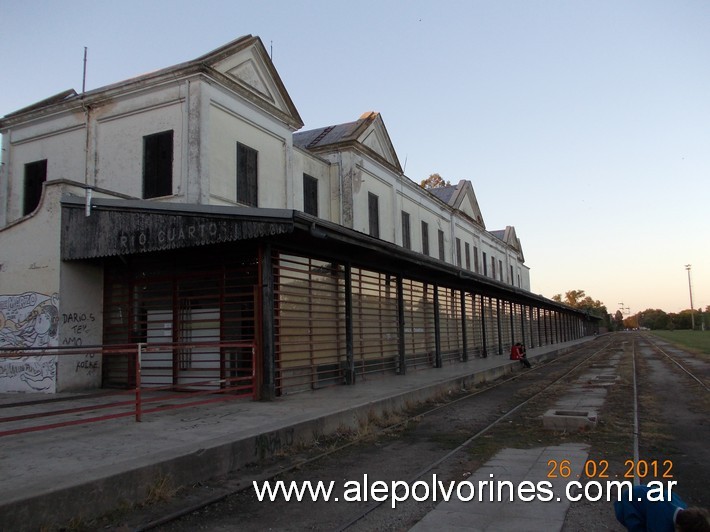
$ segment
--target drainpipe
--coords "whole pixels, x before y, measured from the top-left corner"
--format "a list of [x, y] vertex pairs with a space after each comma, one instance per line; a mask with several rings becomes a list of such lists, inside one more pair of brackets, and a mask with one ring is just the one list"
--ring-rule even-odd
[[91, 212], [91, 191], [89, 181], [89, 168], [90, 146], [90, 108], [84, 103], [84, 94], [82, 91], [82, 106], [85, 117], [85, 173], [84, 177], [85, 187], [85, 216], [90, 216]]
[[0, 201], [0, 227], [4, 227], [7, 223], [8, 218], [9, 198], [8, 192], [11, 168], [11, 159], [12, 157], [10, 148], [11, 144], [12, 130], [8, 130], [2, 137], [2, 155], [0, 165], [0, 198], [3, 198]]
[[339, 225], [343, 227], [343, 203], [344, 183], [343, 166], [342, 153], [339, 149], [338, 154], [338, 166], [339, 188], [340, 188], [338, 196], [339, 206]]

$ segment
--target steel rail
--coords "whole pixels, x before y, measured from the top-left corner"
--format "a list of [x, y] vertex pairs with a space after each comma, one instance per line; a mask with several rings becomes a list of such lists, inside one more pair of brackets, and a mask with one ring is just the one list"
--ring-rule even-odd
[[[538, 371], [560, 361], [568, 359], [583, 348], [579, 347], [556, 357], [550, 361], [536, 364], [531, 370], [519, 373], [511, 377], [490, 384], [484, 388], [473, 391], [446, 403], [416, 414], [402, 421], [378, 429], [372, 433], [356, 438], [336, 447], [305, 460], [299, 461], [274, 473], [259, 477], [259, 481], [269, 480], [298, 469], [346, 449], [374, 436], [381, 435], [441, 410], [480, 395], [516, 380], [534, 371]], [[614, 342], [612, 340], [579, 363], [529, 398], [511, 409], [458, 447], [417, 474], [413, 481], [449, 458], [467, 446], [494, 426], [517, 411], [534, 398], [541, 394], [597, 355], [607, 349]], [[247, 484], [206, 499], [133, 528], [133, 532], [142, 532], [171, 522], [251, 488], [251, 484]], [[368, 508], [355, 519], [350, 521], [338, 530], [345, 530], [380, 506], [382, 502]]]
[[680, 363], [677, 359], [670, 355], [664, 350], [654, 341], [646, 335], [641, 336], [653, 347], [665, 356], [672, 362], [682, 370], [689, 376], [697, 382], [704, 388], [706, 392], [710, 392], [710, 387], [688, 369]]
[[[499, 423], [507, 418], [519, 410], [575, 371], [590, 360], [606, 350], [612, 343], [610, 340], [606, 345], [589, 356], [574, 366], [565, 373], [551, 382], [528, 398], [513, 407], [451, 451], [442, 457], [431, 463], [421, 470], [407, 482], [411, 485], [424, 475], [433, 469], [468, 447], [476, 440], [485, 434]], [[370, 513], [384, 504], [387, 500], [374, 503], [344, 525], [336, 529], [339, 532], [346, 530], [368, 515]]]
[[[638, 405], [637, 369], [636, 366], [636, 345], [637, 341], [635, 337], [632, 346], [632, 371], [633, 393], [633, 448], [634, 464], [638, 464], [640, 459], [639, 446], [639, 428]], [[635, 486], [640, 484], [640, 480], [637, 467], [635, 467], [633, 483]]]

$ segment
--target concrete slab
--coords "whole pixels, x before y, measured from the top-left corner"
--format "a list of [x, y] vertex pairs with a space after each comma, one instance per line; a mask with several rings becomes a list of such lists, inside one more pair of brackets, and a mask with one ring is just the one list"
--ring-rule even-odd
[[543, 421], [543, 427], [547, 429], [561, 431], [571, 432], [591, 429], [596, 426], [598, 414], [595, 410], [587, 409], [574, 410], [558, 409], [555, 408], [547, 411], [542, 417]]
[[[511, 481], [516, 491], [523, 481], [535, 483], [543, 481], [550, 483], [553, 494], [548, 502], [536, 497], [527, 502], [514, 494], [515, 499], [511, 502], [507, 485], [502, 490], [503, 497], [499, 499], [496, 491], [494, 503], [490, 501], [486, 491], [481, 500], [477, 497], [467, 503], [457, 499], [441, 503], [410, 530], [417, 532], [427, 532], [431, 530], [451, 530], [514, 531], [547, 532], [561, 529], [570, 503], [565, 496], [566, 479], [547, 478], [550, 470], [549, 460], [569, 460], [571, 471], [582, 471], [588, 456], [588, 445], [574, 443], [530, 449], [503, 449], [466, 480], [476, 486], [490, 482]], [[549, 496], [540, 490], [543, 499]], [[526, 492], [522, 496], [526, 498], [530, 495]]]

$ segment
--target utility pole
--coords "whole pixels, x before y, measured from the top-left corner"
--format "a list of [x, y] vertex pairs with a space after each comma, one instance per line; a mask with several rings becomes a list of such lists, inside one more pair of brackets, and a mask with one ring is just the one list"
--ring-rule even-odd
[[691, 272], [691, 263], [684, 266], [688, 273], [688, 280], [690, 300], [691, 320], [691, 330], [694, 330], [695, 326], [694, 321], [694, 310], [693, 305], [692, 288], [690, 270]]
[[622, 316], [622, 326], [623, 324], [623, 316], [625, 315], [629, 315], [630, 313], [630, 309], [629, 307], [625, 307], [623, 302], [620, 302], [618, 303], [619, 307], [619, 311], [621, 312]]

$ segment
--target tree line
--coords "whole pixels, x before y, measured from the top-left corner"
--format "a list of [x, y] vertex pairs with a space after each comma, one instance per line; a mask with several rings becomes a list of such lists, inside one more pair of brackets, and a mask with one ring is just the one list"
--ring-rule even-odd
[[710, 304], [705, 308], [692, 311], [688, 309], [675, 313], [667, 313], [659, 309], [647, 309], [630, 316], [625, 317], [619, 308], [613, 315], [609, 313], [605, 305], [600, 301], [587, 296], [584, 290], [572, 290], [565, 293], [564, 297], [560, 294], [553, 295], [553, 300], [577, 309], [582, 309], [602, 320], [601, 326], [610, 331], [633, 329], [666, 330], [691, 329], [694, 324], [696, 330], [710, 330]]
[[689, 309], [683, 310], [677, 313], [667, 313], [659, 309], [647, 309], [625, 318], [622, 318], [622, 324], [624, 328], [636, 329], [665, 330], [671, 330], [690, 329], [694, 326], [695, 330], [709, 330], [710, 322], [710, 305], [703, 309], [697, 309], [693, 311]]

